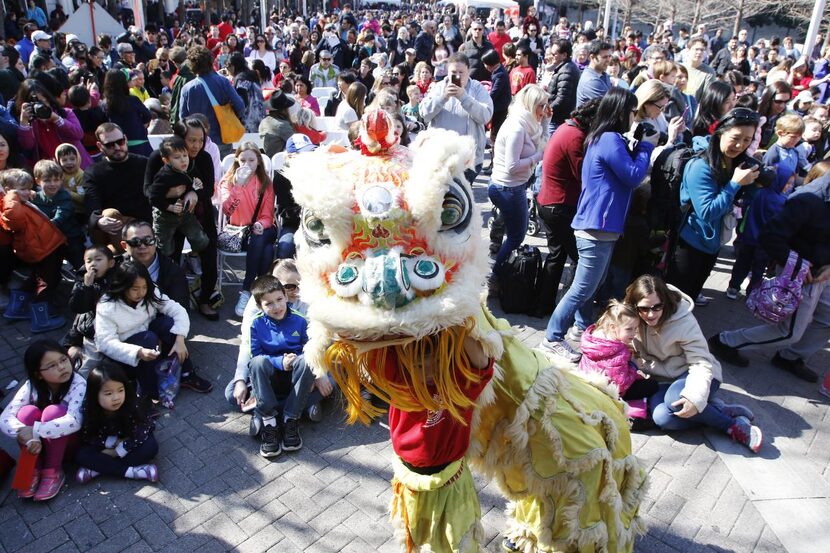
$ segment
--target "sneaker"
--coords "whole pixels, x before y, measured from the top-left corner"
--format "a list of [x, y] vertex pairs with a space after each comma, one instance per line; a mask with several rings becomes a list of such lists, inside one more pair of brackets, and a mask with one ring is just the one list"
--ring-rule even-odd
[[728, 404], [719, 398], [715, 398], [708, 402], [726, 415], [731, 418], [743, 417], [754, 422], [755, 416], [752, 410], [741, 404]]
[[519, 552], [518, 548], [514, 542], [508, 538], [504, 538], [501, 544], [502, 550], [507, 553]]
[[704, 307], [708, 305], [711, 301], [713, 298], [706, 296], [701, 293], [702, 294], [699, 294], [695, 300], [695, 305], [697, 306]]
[[85, 484], [97, 477], [100, 473], [84, 467], [78, 469], [76, 476], [76, 481], [81, 484]]
[[33, 498], [38, 489], [40, 482], [41, 475], [39, 470], [35, 468], [33, 472], [32, 480], [28, 489], [18, 491], [18, 498], [24, 499]]
[[277, 424], [276, 426], [264, 425], [260, 434], [262, 442], [260, 449], [260, 455], [265, 458], [273, 458], [279, 456], [282, 452], [282, 433], [280, 428]]
[[320, 422], [323, 417], [323, 412], [322, 407], [320, 403], [316, 403], [307, 408], [307, 415], [310, 421], [315, 422]]
[[727, 345], [722, 342], [718, 333], [709, 338], [707, 342], [711, 353], [720, 360], [741, 367], [747, 367], [749, 364], [749, 360], [741, 354], [738, 349]]
[[180, 383], [181, 387], [190, 389], [199, 393], [209, 393], [213, 388], [212, 384], [207, 380], [201, 377], [193, 370], [186, 375], [182, 375]]
[[738, 296], [739, 292], [739, 289], [730, 287], [729, 289], [728, 287], [725, 294], [728, 299], [732, 300], [736, 300]]
[[819, 388], [819, 393], [826, 397], [830, 398], [830, 372], [828, 372]]
[[295, 451], [301, 449], [303, 445], [299, 430], [299, 423], [297, 419], [287, 419], [284, 424], [284, 434], [282, 442], [282, 448], [286, 451]]
[[242, 290], [239, 295], [237, 303], [235, 307], [235, 313], [237, 317], [243, 317], [245, 308], [252, 294], [248, 291]]
[[734, 440], [746, 446], [755, 453], [758, 453], [763, 443], [763, 435], [760, 428], [751, 424], [749, 420], [745, 417], [739, 416], [734, 421], [727, 431], [727, 434]]
[[263, 428], [263, 421], [261, 416], [256, 413], [254, 413], [251, 418], [249, 426], [249, 434], [251, 437], [255, 437], [259, 436]]
[[146, 464], [133, 467], [133, 478], [146, 480], [150, 482], [158, 482], [159, 478], [157, 466], [154, 464]]
[[785, 359], [777, 352], [773, 357], [771, 361], [772, 365], [776, 367], [791, 373], [796, 377], [808, 382], [818, 382], [818, 375], [806, 366], [803, 360], [799, 358], [794, 360]]
[[565, 336], [565, 340], [567, 340], [579, 344], [584, 331], [576, 326], [572, 326], [568, 331]]
[[581, 355], [573, 350], [566, 341], [549, 341], [544, 337], [536, 349], [549, 356], [555, 356], [567, 360], [568, 362], [575, 363], [579, 362]]
[[41, 474], [40, 483], [34, 495], [34, 501], [45, 501], [53, 498], [59, 493], [65, 482], [64, 472], [60, 469], [42, 469]]

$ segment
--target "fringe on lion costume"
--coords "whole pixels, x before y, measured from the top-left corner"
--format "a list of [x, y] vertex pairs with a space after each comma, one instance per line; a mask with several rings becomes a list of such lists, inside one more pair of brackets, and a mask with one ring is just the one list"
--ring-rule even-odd
[[[383, 110], [366, 113], [359, 140], [361, 150], [341, 153], [318, 151], [298, 156], [286, 170], [302, 212], [297, 261], [303, 278], [302, 297], [308, 303], [309, 341], [304, 351], [315, 370], [332, 374], [346, 398], [349, 422], [366, 422], [383, 412], [360, 395], [363, 387], [389, 403], [390, 434], [396, 455], [391, 515], [406, 551], [459, 552], [479, 551], [484, 546], [479, 504], [469, 467], [496, 481], [509, 502], [505, 544], [517, 551], [632, 552], [635, 537], [645, 530], [637, 512], [645, 489], [646, 473], [632, 454], [629, 427], [621, 400], [601, 382], [589, 382], [569, 365], [553, 362], [519, 342], [506, 321], [494, 318], [481, 301], [488, 265], [480, 216], [463, 170], [474, 158], [473, 140], [448, 131], [432, 130], [420, 134], [411, 149], [398, 146], [392, 120]], [[470, 344], [491, 360], [483, 365], [473, 363]]]

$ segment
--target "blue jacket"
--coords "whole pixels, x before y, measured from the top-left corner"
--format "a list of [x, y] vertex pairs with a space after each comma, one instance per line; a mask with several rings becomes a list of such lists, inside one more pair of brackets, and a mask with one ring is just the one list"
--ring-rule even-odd
[[274, 367], [279, 370], [283, 370], [283, 355], [287, 353], [301, 354], [304, 346], [308, 339], [307, 332], [307, 321], [297, 312], [289, 309], [283, 319], [278, 321], [260, 312], [253, 320], [251, 324], [251, 358], [263, 355], [267, 356]]
[[596, 230], [608, 232], [622, 233], [632, 193], [648, 173], [653, 145], [646, 142], [640, 142], [632, 155], [623, 136], [614, 132], [605, 132], [598, 139], [587, 146], [582, 166], [582, 189], [577, 206], [577, 211], [572, 223], [572, 228], [576, 230]]
[[491, 75], [491, 80], [490, 96], [493, 101], [493, 112], [502, 112], [507, 110], [512, 99], [508, 73], [503, 65], [499, 64]]
[[31, 55], [34, 50], [34, 44], [29, 37], [23, 37], [15, 46], [24, 64], [28, 67], [29, 62]]
[[179, 103], [179, 115], [181, 120], [192, 114], [199, 113], [206, 115], [210, 123], [210, 130], [209, 135], [212, 141], [219, 145], [223, 144], [220, 127], [209, 99], [201, 83], [203, 79], [210, 89], [216, 101], [220, 105], [231, 104], [235, 113], [240, 120], [244, 122], [245, 112], [244, 103], [228, 79], [212, 71], [200, 78], [196, 78], [184, 85]]
[[721, 229], [723, 217], [732, 210], [735, 197], [741, 186], [731, 181], [722, 187], [716, 181], [712, 170], [704, 158], [694, 158], [686, 164], [680, 190], [680, 199], [681, 205], [691, 202], [693, 208], [686, 223], [680, 233], [682, 239], [697, 250], [710, 254], [716, 254], [720, 248]]

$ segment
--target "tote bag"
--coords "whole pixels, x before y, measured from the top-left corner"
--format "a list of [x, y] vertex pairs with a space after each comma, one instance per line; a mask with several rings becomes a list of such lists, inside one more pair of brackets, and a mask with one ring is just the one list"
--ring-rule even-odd
[[239, 141], [245, 133], [245, 128], [236, 115], [231, 104], [229, 103], [222, 105], [219, 104], [207, 84], [202, 78], [198, 78], [207, 95], [213, 109], [216, 118], [220, 126], [222, 143], [231, 144]]

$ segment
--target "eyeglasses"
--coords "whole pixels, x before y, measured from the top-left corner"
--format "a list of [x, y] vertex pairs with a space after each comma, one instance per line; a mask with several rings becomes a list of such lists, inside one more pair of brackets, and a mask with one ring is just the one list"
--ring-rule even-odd
[[150, 246], [156, 245], [157, 241], [156, 237], [152, 236], [146, 236], [144, 237], [137, 237], [126, 240], [125, 239], [125, 243], [131, 247]]
[[662, 311], [664, 307], [663, 303], [659, 303], [652, 306], [637, 306], [638, 312], [642, 314], [653, 313], [658, 313]]
[[292, 291], [298, 289], [299, 285], [300, 284], [282, 284], [283, 288], [288, 291]]
[[39, 372], [46, 372], [55, 370], [61, 368], [64, 363], [69, 362], [69, 357], [63, 355], [58, 361], [50, 363], [43, 367], [39, 369]]
[[658, 108], [662, 111], [663, 110], [668, 106], [669, 102], [667, 101], [662, 104], [658, 104], [657, 102], [651, 102], [652, 104], [653, 105]]
[[117, 146], [120, 147], [125, 145], [126, 141], [126, 137], [122, 137], [113, 141], [108, 142], [104, 143], [101, 143], [101, 146], [106, 149], [111, 149]]

